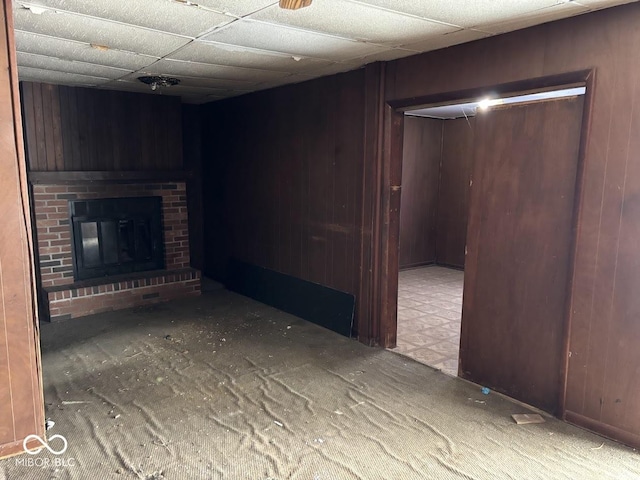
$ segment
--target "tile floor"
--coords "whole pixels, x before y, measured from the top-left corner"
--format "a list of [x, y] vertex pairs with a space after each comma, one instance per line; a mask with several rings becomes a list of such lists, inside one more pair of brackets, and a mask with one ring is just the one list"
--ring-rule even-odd
[[462, 305], [463, 283], [464, 272], [435, 265], [407, 270], [401, 271], [399, 277], [397, 346], [394, 351], [441, 370], [450, 375], [457, 376]]

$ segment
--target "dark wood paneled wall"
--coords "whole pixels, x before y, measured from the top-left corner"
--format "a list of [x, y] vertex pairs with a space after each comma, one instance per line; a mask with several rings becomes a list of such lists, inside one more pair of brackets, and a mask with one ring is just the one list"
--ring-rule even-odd
[[436, 218], [441, 150], [443, 121], [434, 119], [408, 116], [405, 121], [403, 148], [403, 159], [400, 230], [400, 267], [403, 268], [434, 263], [436, 259]]
[[30, 171], [129, 171], [182, 170], [182, 120], [180, 99], [175, 97], [60, 86], [40, 83], [22, 82], [21, 87], [28, 165]]
[[28, 196], [22, 137], [15, 53], [12, 24], [11, 2], [5, 1], [0, 9], [0, 95], [0, 206], [2, 213], [2, 221], [0, 237], [0, 294], [2, 298], [0, 313], [0, 405], [0, 458], [23, 451], [23, 439], [32, 434], [44, 436], [44, 404], [42, 390], [38, 334], [34, 300], [33, 255], [30, 244], [31, 238]]
[[364, 121], [364, 70], [349, 73], [243, 96], [207, 105], [203, 111], [204, 129], [204, 183], [205, 273], [223, 281], [229, 257], [356, 295], [360, 285], [360, 259]]
[[469, 202], [469, 181], [473, 161], [474, 117], [443, 121], [442, 156], [441, 160], [436, 233], [436, 263], [440, 265], [464, 268], [465, 260], [465, 251]]
[[460, 374], [465, 378], [499, 391], [555, 414], [558, 408], [566, 299], [571, 264], [569, 260], [573, 237], [573, 214], [580, 142], [583, 98], [579, 97], [497, 109], [477, 116], [468, 230], [469, 230], [460, 352]]
[[640, 296], [636, 293], [640, 280], [640, 259], [636, 251], [640, 222], [640, 168], [634, 159], [640, 149], [640, 107], [640, 63], [636, 60], [640, 45], [640, 4], [634, 3], [570, 19], [391, 62], [386, 65], [386, 99], [396, 105], [445, 92], [467, 91], [488, 92], [495, 85], [584, 70], [595, 69], [592, 102], [587, 107], [591, 119], [585, 132], [584, 155], [584, 171], [581, 183], [581, 200], [571, 295], [570, 346], [567, 353], [568, 371], [566, 395], [566, 417], [573, 421], [640, 446], [640, 378], [636, 366], [640, 364], [640, 321]]

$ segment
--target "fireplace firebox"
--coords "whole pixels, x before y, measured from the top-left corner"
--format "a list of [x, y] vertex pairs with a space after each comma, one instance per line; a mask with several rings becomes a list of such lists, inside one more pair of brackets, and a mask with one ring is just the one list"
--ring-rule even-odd
[[70, 201], [70, 220], [72, 231], [72, 243], [75, 280], [81, 280], [164, 268], [163, 236], [161, 211], [162, 197], [148, 197], [114, 198]]

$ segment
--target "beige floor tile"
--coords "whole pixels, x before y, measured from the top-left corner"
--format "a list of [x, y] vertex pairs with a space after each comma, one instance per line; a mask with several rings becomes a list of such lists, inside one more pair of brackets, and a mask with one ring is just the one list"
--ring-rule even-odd
[[463, 272], [446, 268], [430, 266], [401, 272], [399, 278], [397, 347], [394, 351], [439, 369], [450, 375], [457, 375], [462, 304]]
[[421, 362], [432, 366], [441, 362], [445, 360], [443, 356], [440, 353], [432, 351], [427, 348], [423, 348], [412, 351], [409, 357]]

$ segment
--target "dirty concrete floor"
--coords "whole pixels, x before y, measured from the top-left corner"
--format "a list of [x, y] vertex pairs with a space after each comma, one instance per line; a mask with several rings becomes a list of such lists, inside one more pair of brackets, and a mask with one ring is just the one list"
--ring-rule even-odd
[[[68, 441], [68, 450], [59, 457], [45, 451], [30, 457], [36, 464], [29, 467], [25, 455], [0, 462], [0, 478], [5, 479], [318, 479], [640, 479], [640, 459], [635, 451], [551, 418], [539, 425], [516, 426], [509, 415], [527, 411], [497, 394], [481, 395], [480, 388], [389, 351], [370, 348], [292, 316], [224, 290], [216, 290], [198, 298], [145, 308], [99, 315], [42, 327], [42, 342], [47, 417], [56, 422], [49, 435], [62, 434]], [[51, 442], [58, 449], [60, 439]], [[58, 461], [57, 467], [45, 463]]]

